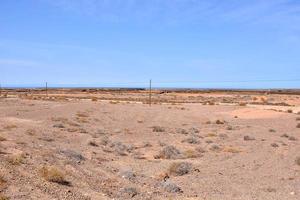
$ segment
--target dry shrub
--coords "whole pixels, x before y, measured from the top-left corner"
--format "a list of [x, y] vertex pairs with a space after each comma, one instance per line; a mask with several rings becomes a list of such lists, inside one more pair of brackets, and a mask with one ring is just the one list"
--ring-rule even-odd
[[223, 120], [218, 120], [220, 119], [216, 120], [216, 122], [214, 123], [219, 124], [224, 124], [226, 122]]
[[300, 117], [298, 117], [297, 116], [296, 121], [300, 121]]
[[216, 137], [218, 135], [214, 133], [210, 133], [204, 136], [207, 137]]
[[298, 123], [296, 127], [299, 128], [300, 128], [300, 123]]
[[300, 166], [300, 156], [295, 159], [295, 163]]
[[215, 105], [215, 102], [210, 101], [209, 103], [208, 101], [208, 105]]
[[27, 131], [26, 129], [26, 134], [32, 136], [36, 134], [36, 131], [33, 129], [28, 129]]
[[153, 127], [153, 132], [165, 132], [165, 128], [158, 126], [153, 126], [152, 129]]
[[0, 192], [2, 187], [3, 189], [4, 185], [5, 187], [6, 181], [3, 175], [1, 173], [0, 176]]
[[111, 101], [108, 103], [113, 104], [119, 104], [121, 102], [117, 101]]
[[2, 137], [1, 135], [0, 138], [0, 143], [2, 141], [6, 141], [6, 138]]
[[176, 147], [172, 146], [167, 146], [165, 147], [161, 150], [157, 156], [154, 157], [157, 159], [179, 159], [183, 157], [182, 154]]
[[24, 163], [25, 156], [24, 155], [24, 154], [16, 154], [18, 155], [14, 155], [8, 158], [8, 162], [12, 165], [20, 165]]
[[201, 154], [193, 150], [187, 150], [183, 153], [185, 158], [197, 158], [201, 156]]
[[186, 143], [192, 144], [196, 144], [200, 143], [198, 139], [194, 137], [191, 137], [187, 138], [181, 141], [181, 142]]
[[65, 176], [60, 170], [55, 167], [51, 166], [52, 167], [46, 166], [45, 166], [41, 168], [39, 172], [40, 172], [41, 177], [42, 177], [47, 181], [56, 183], [64, 185], [68, 185], [69, 183], [69, 182], [65, 180]]
[[177, 162], [179, 163], [174, 163], [169, 167], [169, 171], [170, 175], [181, 176], [187, 174], [191, 171], [192, 167], [192, 164], [187, 162]]
[[92, 100], [94, 102], [98, 101], [98, 98], [96, 97], [92, 97], [91, 101]]
[[59, 117], [52, 117], [51, 120], [55, 122], [60, 122], [67, 123], [68, 121], [68, 119], [67, 118]]
[[98, 147], [98, 144], [94, 141], [89, 141], [89, 143], [88, 144], [95, 147]]
[[289, 109], [286, 111], [289, 113], [293, 113], [293, 110]]
[[241, 102], [240, 101], [239, 106], [246, 106], [248, 104], [245, 102]]
[[239, 153], [242, 151], [240, 149], [233, 147], [226, 147], [222, 150], [225, 152], [232, 153]]
[[76, 115], [76, 116], [82, 118], [86, 118], [90, 116], [86, 113], [81, 112], [77, 112]]
[[17, 125], [11, 124], [12, 125], [7, 125], [2, 128], [6, 130], [11, 130], [17, 128]]
[[9, 200], [9, 198], [1, 194], [0, 195], [0, 200]]
[[88, 119], [84, 118], [77, 117], [76, 120], [78, 123], [88, 123], [89, 122]]

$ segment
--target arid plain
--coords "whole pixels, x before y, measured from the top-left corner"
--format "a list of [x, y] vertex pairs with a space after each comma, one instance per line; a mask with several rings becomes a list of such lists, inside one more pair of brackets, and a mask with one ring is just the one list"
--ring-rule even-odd
[[2, 90], [0, 102], [0, 199], [18, 199], [22, 200], [35, 199], [88, 199], [97, 200], [108, 199], [167, 199], [212, 200], [296, 200], [300, 198], [300, 91], [294, 91], [170, 91], [154, 90], [152, 96], [152, 106], [149, 105], [149, 92], [145, 90], [50, 89], [47, 93], [43, 90]]

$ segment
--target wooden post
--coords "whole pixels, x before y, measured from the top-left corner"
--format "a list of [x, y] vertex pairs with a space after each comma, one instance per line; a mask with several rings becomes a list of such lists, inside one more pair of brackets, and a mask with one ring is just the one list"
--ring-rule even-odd
[[152, 99], [152, 81], [150, 78], [149, 92], [149, 106], [151, 106], [151, 105], [152, 101], [151, 103]]
[[45, 87], [46, 93], [47, 98], [48, 96], [48, 83], [46, 81], [46, 89]]

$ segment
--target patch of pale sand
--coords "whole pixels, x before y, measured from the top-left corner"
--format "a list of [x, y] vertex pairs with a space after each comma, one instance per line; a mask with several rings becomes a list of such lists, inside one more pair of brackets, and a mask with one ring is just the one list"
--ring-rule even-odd
[[287, 112], [288, 110], [292, 110], [293, 113], [297, 113], [300, 112], [300, 106], [292, 106], [294, 107], [288, 106], [281, 106], [265, 105], [254, 105], [248, 104], [247, 107], [249, 107], [261, 109], [266, 110], [281, 111]]
[[41, 121], [28, 119], [24, 119], [15, 117], [2, 117], [1, 119], [0, 117], [0, 121], [4, 123], [11, 124], [30, 124], [34, 123], [36, 124], [41, 123]]
[[231, 112], [230, 111], [230, 115], [234, 117], [234, 116], [238, 116], [238, 118], [245, 119], [255, 119], [272, 118], [276, 118], [284, 114], [282, 113], [271, 110], [267, 110], [251, 108], [242, 108], [240, 109], [235, 110]]

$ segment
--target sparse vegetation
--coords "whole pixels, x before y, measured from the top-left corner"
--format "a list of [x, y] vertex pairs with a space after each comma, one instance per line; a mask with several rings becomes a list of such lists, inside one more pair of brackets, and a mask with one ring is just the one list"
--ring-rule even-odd
[[300, 156], [295, 159], [295, 163], [299, 166], [300, 166]]
[[13, 129], [16, 129], [17, 127], [17, 125], [13, 124], [9, 124], [11, 125], [7, 125], [3, 127], [4, 130], [8, 130], [9, 131]]
[[167, 146], [163, 148], [155, 158], [160, 159], [158, 158], [163, 159], [177, 159], [182, 158], [182, 154], [176, 147], [172, 146]]
[[164, 128], [160, 126], [153, 126], [152, 128], [153, 132], [165, 132], [165, 128]]
[[184, 151], [183, 155], [184, 153], [184, 158], [196, 158], [201, 156], [202, 155], [198, 153], [201, 153], [196, 151], [189, 149], [191, 150], [189, 150]]
[[191, 137], [187, 138], [181, 141], [184, 143], [195, 144], [199, 144], [200, 143], [198, 139], [194, 137]]
[[7, 139], [2, 136], [0, 136], [0, 142], [5, 141], [7, 141], [5, 140]]
[[0, 200], [9, 200], [9, 198], [0, 193]]
[[28, 129], [28, 131], [27, 129], [25, 133], [28, 135], [32, 136], [36, 134], [36, 130], [32, 129]]
[[89, 144], [91, 146], [98, 147], [98, 144], [94, 141], [89, 141], [88, 145]]
[[222, 150], [225, 152], [232, 153], [239, 153], [242, 151], [238, 148], [234, 147], [229, 146], [231, 147], [226, 147]]
[[223, 120], [218, 120], [220, 119], [216, 120], [216, 122], [215, 123], [220, 125], [225, 123], [225, 121]]
[[41, 168], [39, 172], [40, 172], [41, 177], [42, 177], [47, 181], [56, 183], [64, 185], [69, 185], [69, 183], [70, 182], [66, 181], [65, 176], [60, 170], [55, 167], [51, 166], [52, 167], [46, 166], [45, 166]]
[[181, 176], [187, 174], [191, 171], [192, 167], [192, 164], [187, 162], [177, 162], [179, 163], [174, 163], [169, 167], [169, 171], [170, 175]]
[[255, 140], [255, 138], [251, 136], [246, 135], [245, 137], [244, 135], [244, 140], [246, 141], [250, 141]]
[[25, 158], [23, 154], [15, 154], [17, 155], [12, 155], [12, 156], [8, 158], [8, 162], [12, 165], [20, 165], [24, 163], [24, 160]]

